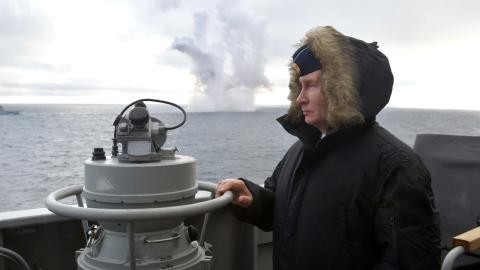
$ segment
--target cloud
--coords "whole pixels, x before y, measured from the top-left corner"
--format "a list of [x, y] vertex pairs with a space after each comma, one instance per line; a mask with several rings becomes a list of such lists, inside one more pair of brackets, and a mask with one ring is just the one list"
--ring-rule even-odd
[[[153, 35], [160, 35], [165, 34], [170, 35], [180, 31], [185, 31], [188, 27], [188, 15], [184, 13], [188, 10], [188, 6], [182, 4], [182, 0], [148, 0], [130, 1], [126, 0], [125, 2], [130, 8], [136, 16], [137, 20], [135, 30], [137, 32], [147, 33]], [[189, 1], [189, 5], [191, 5], [193, 1]]]
[[164, 0], [162, 1], [153, 1], [157, 7], [161, 10], [165, 12], [167, 12], [171, 10], [179, 8], [181, 4], [181, 1], [179, 0]]
[[[198, 73], [199, 82], [197, 89], [204, 89], [209, 77], [222, 78], [221, 86], [228, 94], [244, 89], [266, 86], [287, 91], [288, 79], [287, 64], [294, 50], [293, 46], [311, 27], [319, 25], [332, 25], [345, 34], [369, 41], [378, 41], [381, 50], [388, 55], [400, 87], [418, 83], [419, 79], [410, 71], [413, 63], [428, 62], [418, 74], [422, 74], [438, 61], [442, 67], [458, 67], [458, 80], [465, 80], [468, 63], [479, 61], [477, 50], [464, 44], [478, 44], [480, 23], [480, 2], [464, 0], [386, 1], [320, 0], [268, 0], [262, 1], [244, 0], [188, 1], [166, 0], [111, 0], [99, 1], [89, 0], [68, 2], [59, 0], [0, 0], [0, 71], [1, 95], [14, 92], [34, 93], [59, 96], [64, 93], [70, 97], [90, 90], [108, 97], [110, 90], [117, 94], [132, 95], [132, 89], [154, 90], [158, 87], [165, 89], [176, 89], [178, 96], [187, 99], [196, 85], [188, 69]], [[168, 48], [176, 37], [190, 45], [191, 54], [198, 53], [198, 64], [192, 63], [190, 57]], [[423, 49], [435, 52], [431, 60], [425, 59], [425, 53], [415, 54]], [[444, 76], [443, 80], [453, 80], [451, 76]], [[442, 48], [449, 41], [448, 51]], [[460, 60], [454, 62], [448, 54]], [[253, 93], [244, 100], [252, 100]], [[156, 90], [160, 96], [164, 91]], [[137, 85], [142, 88], [129, 87]]]
[[33, 61], [26, 61], [22, 59], [18, 59], [14, 61], [12, 60], [14, 59], [0, 59], [0, 71], [2, 67], [3, 68], [15, 68], [23, 70], [39, 70], [55, 72], [61, 72], [70, 71], [71, 67], [67, 65], [53, 65], [45, 62]]
[[131, 91], [153, 93], [158, 93], [158, 89], [132, 86], [122, 86], [124, 87], [102, 85], [101, 83], [92, 81], [88, 79], [84, 80], [73, 80], [61, 83], [22, 83], [0, 82], [0, 95], [35, 95], [70, 96], [91, 94], [97, 91], [105, 90], [115, 92], [124, 92]]
[[387, 46], [407, 47], [422, 44], [428, 44], [442, 39], [455, 37], [477, 32], [480, 27], [480, 18], [477, 13], [480, 8], [480, 1], [431, 0], [419, 1], [411, 0], [399, 1], [391, 0], [379, 1], [371, 0], [363, 1], [341, 0], [336, 1], [314, 0], [297, 1], [291, 0], [278, 1], [273, 0], [251, 2], [249, 8], [264, 16], [268, 23], [267, 30], [269, 34], [268, 44], [269, 58], [288, 58], [294, 51], [292, 47], [310, 28], [321, 25], [332, 25], [342, 33], [370, 41], [378, 41], [381, 48]]
[[19, 0], [17, 1], [6, 0], [0, 2], [0, 38], [16, 39], [17, 38], [37, 38], [42, 39], [44, 35], [48, 33], [49, 26], [48, 19], [32, 2]]
[[46, 15], [30, 1], [0, 1], [0, 58], [3, 63], [7, 62], [14, 66], [17, 61], [25, 62], [37, 52], [43, 48], [47, 44], [51, 34], [51, 26]]
[[152, 16], [156, 13], [158, 16], [158, 12], [168, 12], [172, 10], [177, 9], [182, 5], [182, 1], [180, 0], [138, 0], [134, 1], [124, 1], [128, 4], [133, 8], [135, 8], [140, 14], [144, 15], [149, 14]]

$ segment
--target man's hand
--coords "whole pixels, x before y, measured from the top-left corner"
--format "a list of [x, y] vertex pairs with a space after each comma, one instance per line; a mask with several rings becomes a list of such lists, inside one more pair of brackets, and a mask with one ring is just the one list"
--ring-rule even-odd
[[243, 181], [238, 179], [225, 179], [219, 181], [216, 188], [215, 197], [218, 197], [222, 195], [227, 191], [231, 191], [233, 194], [233, 198], [232, 203], [239, 206], [247, 208], [252, 204], [253, 198], [251, 193]]

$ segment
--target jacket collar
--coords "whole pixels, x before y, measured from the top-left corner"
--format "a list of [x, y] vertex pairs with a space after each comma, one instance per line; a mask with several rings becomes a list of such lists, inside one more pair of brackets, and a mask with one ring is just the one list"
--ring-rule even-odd
[[[322, 137], [322, 133], [316, 128], [312, 126], [305, 123], [303, 119], [300, 122], [292, 121], [288, 114], [286, 114], [276, 119], [288, 133], [292, 135], [297, 137], [303, 144], [305, 148], [317, 148]], [[336, 141], [341, 140], [341, 138], [347, 137], [355, 133], [361, 132], [367, 128], [373, 126], [375, 123], [375, 118], [367, 119], [365, 124], [344, 128], [330, 132], [327, 132], [326, 136], [321, 140], [330, 141]]]
[[299, 122], [294, 122], [289, 119], [288, 114], [286, 114], [276, 119], [288, 133], [296, 137], [304, 144], [306, 148], [314, 148], [315, 144], [322, 138], [322, 133], [316, 128], [305, 123], [303, 119]]

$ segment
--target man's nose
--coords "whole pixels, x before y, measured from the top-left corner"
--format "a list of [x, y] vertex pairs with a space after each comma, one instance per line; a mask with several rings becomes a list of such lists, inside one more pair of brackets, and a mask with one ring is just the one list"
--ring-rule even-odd
[[296, 99], [297, 104], [304, 104], [306, 102], [306, 98], [303, 90], [303, 86], [297, 98]]

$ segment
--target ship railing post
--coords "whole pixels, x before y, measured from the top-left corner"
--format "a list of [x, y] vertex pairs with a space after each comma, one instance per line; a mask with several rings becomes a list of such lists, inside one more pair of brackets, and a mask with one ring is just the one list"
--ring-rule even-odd
[[[202, 229], [199, 240], [199, 244], [200, 246], [205, 248], [204, 244], [206, 236], [207, 227], [209, 222], [210, 216], [210, 212], [206, 212], [208, 213], [205, 213], [203, 222]], [[209, 198], [211, 201], [214, 197], [214, 193], [212, 192]]]
[[454, 237], [453, 236], [452, 246], [453, 248], [449, 251], [444, 260], [441, 269], [444, 270], [448, 270], [452, 269], [455, 260], [463, 254], [468, 253], [472, 253], [480, 249], [480, 226], [468, 231], [463, 233]]
[[[88, 241], [87, 236], [89, 228], [87, 220], [82, 219], [81, 221], [82, 223], [82, 228], [83, 226], [85, 240]], [[83, 200], [81, 196], [81, 194], [76, 194], [76, 197], [78, 206], [83, 208], [84, 207]]]
[[461, 246], [457, 246], [448, 252], [444, 260], [442, 265], [441, 270], [451, 270], [456, 259], [461, 255], [465, 253], [465, 249]]
[[[3, 233], [3, 229], [0, 229], [0, 247], [3, 247], [4, 246]], [[5, 268], [4, 258], [1, 255], [0, 257], [0, 270], [4, 270]]]
[[136, 270], [136, 259], [135, 250], [134, 231], [134, 222], [132, 221], [127, 223], [128, 244], [129, 248], [129, 254], [130, 266], [130, 270]]

